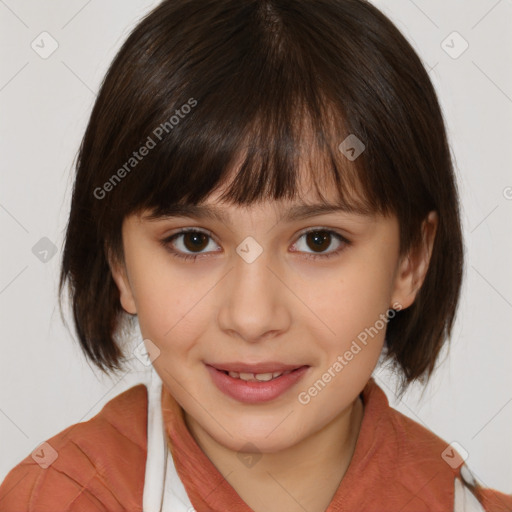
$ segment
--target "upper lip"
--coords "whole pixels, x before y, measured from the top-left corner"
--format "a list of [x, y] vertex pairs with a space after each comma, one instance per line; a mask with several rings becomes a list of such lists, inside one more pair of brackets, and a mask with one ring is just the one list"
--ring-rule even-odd
[[224, 363], [205, 363], [209, 366], [211, 366], [219, 370], [229, 371], [241, 373], [250, 373], [257, 374], [279, 372], [283, 372], [289, 370], [294, 370], [303, 366], [307, 366], [308, 365], [294, 364], [286, 364], [279, 362], [265, 362], [250, 364], [239, 362], [228, 362]]

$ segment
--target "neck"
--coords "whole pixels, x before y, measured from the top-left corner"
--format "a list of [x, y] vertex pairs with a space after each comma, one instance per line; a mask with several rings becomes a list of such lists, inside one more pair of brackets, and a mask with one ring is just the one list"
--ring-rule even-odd
[[264, 453], [256, 465], [244, 468], [240, 464], [240, 453], [231, 450], [218, 443], [205, 431], [183, 410], [183, 416], [189, 431], [203, 451], [242, 499], [254, 512], [295, 511], [323, 512], [327, 508], [348, 468], [354, 452], [364, 412], [363, 402], [359, 396], [356, 400], [323, 428], [292, 446], [275, 453]]

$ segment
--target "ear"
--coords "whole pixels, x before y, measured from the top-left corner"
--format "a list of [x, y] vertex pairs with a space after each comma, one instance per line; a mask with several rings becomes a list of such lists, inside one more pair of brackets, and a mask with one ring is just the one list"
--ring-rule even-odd
[[113, 258], [108, 257], [108, 263], [114, 280], [119, 290], [120, 296], [120, 301], [123, 308], [126, 312], [133, 315], [137, 314], [137, 311], [134, 297], [127, 273], [126, 265], [123, 263], [114, 262]]
[[414, 248], [406, 255], [402, 259], [397, 270], [393, 295], [391, 301], [393, 305], [397, 303], [404, 309], [413, 304], [417, 294], [423, 283], [429, 266], [433, 246], [438, 224], [438, 216], [436, 211], [431, 211], [422, 223], [422, 240], [420, 245]]

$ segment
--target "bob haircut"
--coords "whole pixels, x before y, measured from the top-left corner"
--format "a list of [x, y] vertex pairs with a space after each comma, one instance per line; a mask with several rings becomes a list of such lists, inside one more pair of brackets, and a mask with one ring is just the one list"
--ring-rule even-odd
[[[297, 163], [304, 162], [321, 201], [320, 183], [336, 188], [340, 201], [348, 210], [398, 216], [401, 256], [422, 242], [421, 226], [429, 211], [437, 211], [439, 220], [428, 272], [412, 306], [397, 312], [388, 324], [383, 354], [400, 376], [402, 393], [412, 380], [429, 381], [441, 348], [451, 332], [459, 298], [463, 268], [463, 248], [456, 183], [441, 109], [429, 76], [411, 45], [384, 14], [364, 0], [165, 0], [139, 22], [117, 54], [104, 78], [77, 156], [76, 174], [64, 245], [59, 287], [59, 306], [66, 282], [77, 336], [84, 354], [105, 373], [121, 371], [125, 361], [120, 333], [131, 317], [121, 308], [119, 292], [109, 268], [112, 262], [123, 263], [122, 223], [126, 216], [148, 211], [156, 217], [177, 212], [182, 205], [197, 205], [222, 186], [229, 185], [221, 200], [240, 206], [266, 200], [301, 198]], [[355, 137], [366, 147], [357, 158], [339, 148], [348, 136]]]

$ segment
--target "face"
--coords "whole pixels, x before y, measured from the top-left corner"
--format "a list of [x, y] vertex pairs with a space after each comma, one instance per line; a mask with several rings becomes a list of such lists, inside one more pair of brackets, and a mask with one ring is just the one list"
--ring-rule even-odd
[[[137, 314], [142, 336], [158, 347], [159, 353], [153, 364], [164, 384], [184, 410], [187, 420], [226, 448], [237, 452], [249, 442], [268, 453], [286, 449], [320, 430], [349, 408], [369, 379], [383, 347], [388, 309], [404, 309], [412, 303], [428, 264], [430, 246], [407, 258], [399, 258], [399, 226], [395, 217], [370, 216], [339, 211], [298, 218], [284, 218], [295, 202], [267, 202], [244, 208], [218, 202], [218, 195], [211, 195], [204, 205], [216, 207], [224, 219], [185, 217], [151, 220], [145, 219], [143, 214], [126, 218], [123, 225], [125, 267], [111, 269], [121, 294], [121, 303], [128, 313]], [[264, 366], [240, 368], [246, 374], [253, 368], [263, 382], [246, 382], [235, 374], [228, 375], [220, 369], [237, 369], [241, 364]], [[277, 374], [280, 368], [298, 369], [269, 381], [268, 373]], [[306, 195], [304, 203], [315, 204], [314, 197]]]

